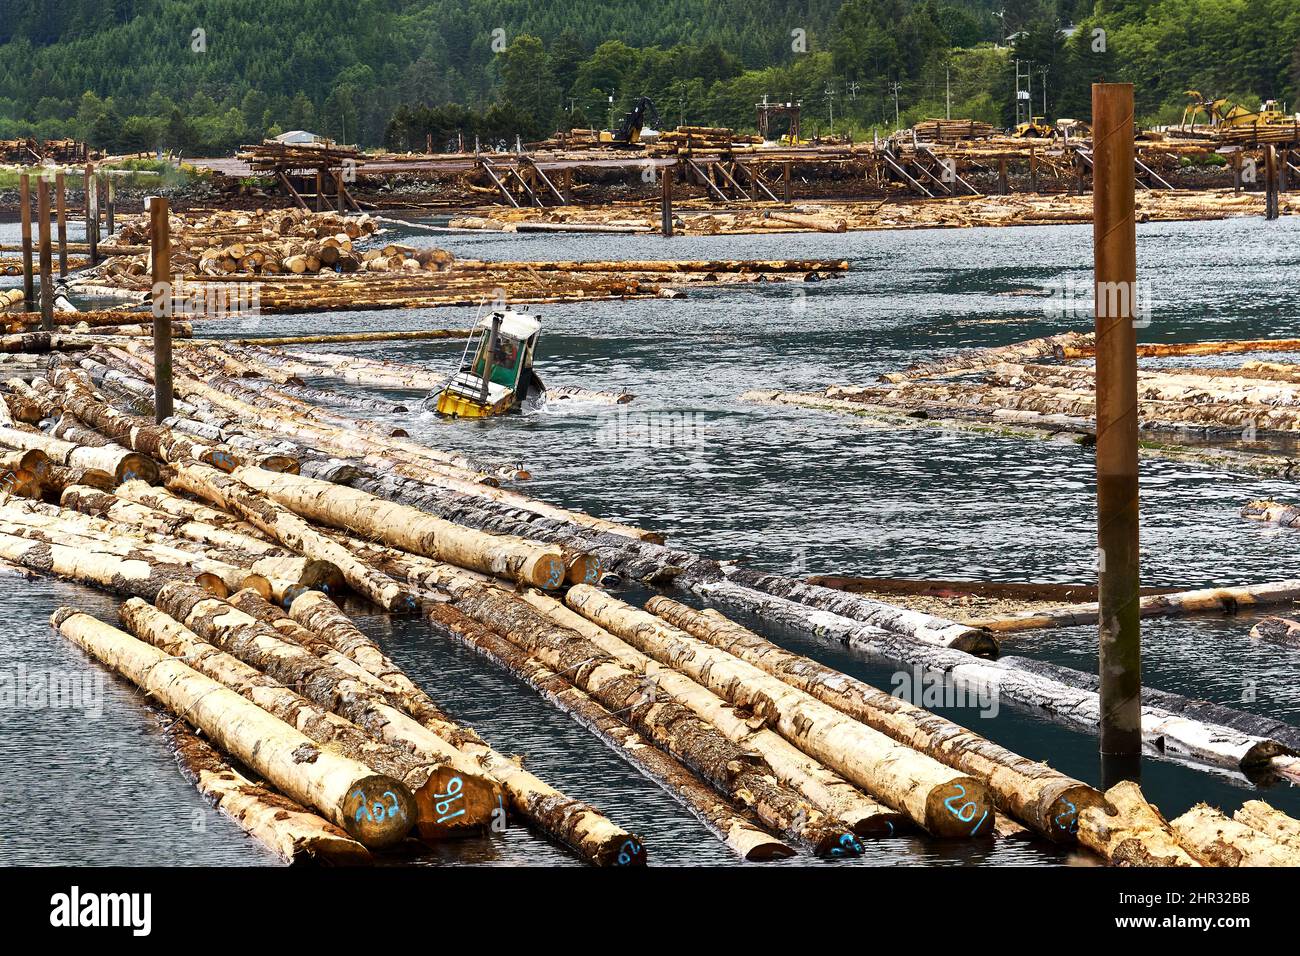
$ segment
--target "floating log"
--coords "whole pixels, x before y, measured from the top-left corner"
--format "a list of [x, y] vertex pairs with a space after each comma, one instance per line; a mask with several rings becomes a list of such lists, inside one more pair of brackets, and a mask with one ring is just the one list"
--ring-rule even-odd
[[973, 776], [985, 784], [998, 810], [1026, 823], [1040, 834], [1058, 842], [1073, 842], [1077, 832], [1079, 810], [1102, 801], [1102, 796], [1090, 786], [1012, 752], [955, 723], [812, 660], [786, 650], [713, 611], [700, 612], [660, 595], [649, 600], [647, 609], [681, 630], [753, 665], [860, 722], [955, 769]]
[[1300, 850], [1300, 822], [1260, 800], [1250, 800], [1234, 813], [1234, 820], [1245, 825], [1279, 843], [1284, 844], [1294, 850]]
[[1105, 791], [1105, 805], [1087, 807], [1080, 814], [1079, 841], [1099, 854], [1112, 865], [1129, 866], [1196, 867], [1200, 865], [1183, 847], [1169, 824], [1155, 807], [1148, 803], [1136, 783], [1125, 781]]
[[703, 783], [681, 763], [659, 749], [571, 683], [493, 631], [462, 614], [449, 604], [434, 603], [426, 610], [430, 621], [438, 634], [449, 637], [496, 663], [542, 694], [544, 698], [591, 730], [625, 760], [655, 781], [714, 832], [742, 859], [755, 862], [791, 857], [795, 850], [762, 830]]
[[[1234, 614], [1245, 608], [1288, 603], [1300, 597], [1300, 578], [1247, 586], [1200, 589], [1189, 591], [1143, 596], [1139, 603], [1139, 613], [1143, 618], [1181, 616], [1187, 614], [1212, 612]], [[1003, 635], [1020, 631], [1054, 627], [1064, 627], [1096, 623], [1099, 611], [1095, 602], [1058, 608], [1021, 612], [996, 618], [974, 620], [971, 624]]]
[[914, 611], [856, 595], [808, 584], [793, 578], [736, 568], [727, 571], [728, 579], [743, 586], [792, 600], [809, 607], [828, 612], [884, 630], [905, 635], [919, 641], [983, 656], [997, 656], [997, 644], [995, 639], [980, 628], [945, 620], [936, 616]]
[[259, 773], [282, 792], [303, 805], [312, 807], [369, 849], [384, 848], [400, 843], [416, 823], [414, 798], [400, 781], [374, 772], [355, 761], [320, 748], [311, 739], [229, 689], [158, 650], [74, 608], [61, 607], [52, 615], [52, 623], [63, 635], [203, 731], [219, 747]]
[[737, 745], [764, 758], [780, 782], [794, 789], [830, 818], [846, 826], [858, 837], [891, 837], [911, 827], [906, 815], [885, 806], [863, 793], [843, 777], [763, 725], [756, 727], [748, 709], [731, 706], [728, 701], [688, 676], [660, 663], [595, 623], [540, 592], [526, 592], [521, 596], [556, 624], [575, 631], [654, 684], [656, 688], [722, 732]]
[[370, 494], [308, 477], [269, 473], [259, 469], [237, 469], [232, 477], [306, 519], [348, 531], [411, 552], [524, 583], [554, 589], [564, 584], [566, 573], [564, 557], [560, 549], [512, 537], [486, 535], [404, 505], [393, 503]]
[[40, 433], [0, 427], [0, 444], [13, 448], [38, 449], [59, 464], [75, 468], [90, 469], [111, 474], [117, 482], [140, 480], [153, 484], [159, 480], [159, 468], [151, 458], [113, 443], [101, 446], [79, 445]]
[[[411, 611], [417, 607], [415, 596], [389, 577], [362, 564], [349, 552], [313, 528], [299, 516], [255, 491], [233, 475], [243, 472], [261, 472], [260, 469], [238, 469], [230, 476], [198, 463], [177, 463], [168, 482], [168, 487], [189, 492], [234, 512], [280, 543], [304, 556], [332, 563], [341, 571], [351, 588], [389, 611]], [[270, 477], [277, 473], [262, 472]]]
[[906, 814], [912, 821], [933, 835], [949, 837], [985, 836], [991, 833], [992, 809], [983, 784], [877, 732], [752, 665], [587, 585], [576, 586], [565, 595], [568, 606], [625, 640], [644, 653], [702, 683], [735, 706], [744, 708], [769, 721], [784, 738], [890, 807]]
[[812, 848], [820, 856], [856, 855], [861, 852], [857, 838], [846, 829], [832, 825], [825, 815], [786, 787], [780, 785], [760, 757], [749, 755], [677, 702], [659, 700], [649, 691], [645, 680], [575, 632], [555, 625], [526, 603], [499, 590], [468, 582], [452, 585], [455, 606], [476, 621], [490, 627], [543, 662], [550, 670], [564, 675], [609, 710], [620, 715], [646, 737], [703, 776], [725, 796], [756, 813], [764, 826]]
[[292, 800], [248, 780], [235, 771], [214, 748], [178, 718], [167, 725], [166, 735], [182, 772], [217, 809], [290, 865], [316, 864], [334, 866], [368, 865], [373, 861], [369, 851], [345, 832]]
[[1202, 803], [1172, 821], [1171, 826], [1178, 840], [1187, 851], [1203, 865], [1226, 867], [1253, 866], [1270, 866], [1293, 867], [1300, 865], [1300, 849], [1279, 842], [1247, 825], [1229, 818], [1221, 812]]
[[[789, 600], [741, 586], [733, 582], [691, 580], [690, 587], [707, 599], [743, 610], [758, 617], [807, 631], [822, 639], [834, 639], [884, 659], [934, 671], [980, 695], [1024, 705], [1040, 715], [1094, 732], [1099, 724], [1099, 705], [1095, 687], [1073, 686], [1057, 676], [1036, 672], [1027, 661], [987, 661], [961, 652], [906, 639], [830, 613], [808, 608]], [[1292, 752], [1277, 741], [1190, 718], [1160, 708], [1143, 707], [1143, 740], [1152, 753], [1175, 755], [1247, 773], [1271, 773], [1271, 760]], [[1088, 676], [1069, 671], [1080, 678]]]
[[[1143, 344], [1137, 346], [1138, 358], [1156, 358], [1221, 355], [1255, 352], [1287, 352], [1300, 351], [1300, 339], [1249, 339], [1243, 340], [1209, 341], [1204, 342]], [[1093, 347], [1089, 344], [1066, 347], [1064, 356], [1067, 359], [1089, 358], [1094, 356]]]
[[882, 379], [892, 382], [903, 382], [916, 379], [940, 377], [987, 368], [1009, 361], [1022, 362], [1052, 357], [1063, 358], [1070, 357], [1070, 353], [1091, 347], [1093, 333], [1068, 332], [1013, 344], [960, 352], [950, 357], [927, 363], [916, 364], [901, 372], [885, 374]]
[[248, 664], [206, 642], [183, 625], [139, 599], [131, 599], [119, 609], [123, 621], [133, 634], [236, 692], [330, 750], [402, 781], [413, 795], [416, 809], [416, 827], [422, 839], [434, 841], [457, 835], [482, 832], [490, 820], [500, 794], [499, 787], [480, 775], [467, 775], [454, 766], [420, 760], [406, 750], [375, 740], [349, 721], [310, 703], [307, 699]]
[[1294, 648], [1300, 648], [1300, 622], [1291, 619], [1279, 617], [1267, 617], [1256, 623], [1250, 632], [1250, 636], [1255, 639]]

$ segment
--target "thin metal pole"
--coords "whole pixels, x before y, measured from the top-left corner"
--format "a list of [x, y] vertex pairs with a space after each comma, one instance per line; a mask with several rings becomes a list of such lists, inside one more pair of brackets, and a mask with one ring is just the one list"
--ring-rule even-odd
[[33, 311], [35, 300], [32, 247], [30, 182], [28, 174], [24, 173], [19, 177], [20, 195], [21, 233], [23, 268], [24, 310]]
[[661, 174], [662, 194], [661, 206], [662, 232], [663, 237], [671, 237], [673, 233], [673, 212], [672, 208], [673, 198], [673, 168], [669, 166], [663, 169]]
[[41, 326], [43, 331], [53, 331], [53, 302], [54, 296], [52, 258], [50, 184], [42, 174], [37, 180], [39, 240], [40, 298]]
[[1141, 765], [1141, 673], [1139, 591], [1140, 576], [1136, 330], [1134, 320], [1137, 297], [1134, 160], [1134, 102], [1132, 85], [1100, 83], [1093, 86], [1093, 141], [1094, 239], [1096, 314], [1096, 457], [1098, 510], [1100, 733], [1101, 779], [1106, 789], [1121, 780], [1139, 780]]
[[56, 173], [55, 180], [57, 227], [57, 235], [59, 254], [59, 271], [60, 279], [66, 279], [68, 272], [66, 204], [65, 189], [65, 173], [61, 170]]
[[173, 414], [172, 326], [171, 319], [175, 301], [171, 284], [169, 219], [169, 201], [162, 197], [152, 197], [150, 208], [151, 220], [151, 258], [153, 285], [153, 330], [155, 397], [155, 422], [160, 423]]

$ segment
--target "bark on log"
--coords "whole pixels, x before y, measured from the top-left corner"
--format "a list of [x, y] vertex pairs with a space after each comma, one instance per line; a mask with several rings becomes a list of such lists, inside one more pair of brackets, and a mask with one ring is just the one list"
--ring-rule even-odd
[[1293, 818], [1260, 800], [1252, 800], [1245, 803], [1233, 816], [1236, 821], [1245, 825], [1279, 843], [1284, 844], [1294, 850], [1300, 850], [1300, 821]]
[[1081, 843], [1096, 852], [1112, 865], [1127, 866], [1199, 867], [1197, 860], [1187, 853], [1158, 809], [1147, 802], [1137, 784], [1125, 781], [1105, 792], [1106, 805], [1086, 807], [1080, 815], [1079, 838]]
[[151, 484], [156, 483], [159, 477], [158, 465], [149, 458], [114, 443], [101, 446], [78, 445], [37, 432], [29, 432], [0, 427], [0, 443], [12, 448], [40, 449], [52, 460], [66, 466], [98, 470], [112, 474], [117, 482], [139, 479]]
[[861, 837], [892, 837], [909, 828], [908, 817], [885, 806], [858, 790], [854, 785], [771, 730], [747, 709], [735, 707], [695, 680], [653, 659], [593, 622], [539, 592], [527, 592], [521, 596], [559, 626], [574, 630], [633, 670], [654, 682], [654, 686], [719, 730], [739, 746], [764, 758], [780, 782], [794, 789], [825, 814]]
[[373, 861], [368, 850], [341, 829], [295, 802], [245, 778], [235, 771], [215, 749], [179, 719], [169, 724], [166, 735], [182, 772], [213, 805], [248, 833], [290, 865], [318, 864], [332, 866], [370, 865]]
[[[712, 601], [736, 607], [761, 618], [806, 629], [811, 625], [815, 636], [834, 639], [883, 659], [933, 671], [984, 698], [1019, 704], [1055, 721], [1095, 732], [1099, 721], [1099, 704], [1095, 687], [1086, 684], [1087, 676], [1075, 671], [1055, 676], [1032, 666], [1033, 662], [1019, 660], [985, 661], [971, 655], [902, 638], [847, 619], [725, 581], [694, 581], [691, 588]], [[1156, 755], [1169, 754], [1252, 774], [1271, 773], [1270, 760], [1291, 751], [1279, 742], [1150, 706], [1143, 706], [1143, 740], [1149, 751]]]
[[456, 607], [478, 622], [491, 627], [557, 672], [561, 673], [611, 711], [623, 715], [641, 733], [693, 769], [734, 801], [753, 810], [767, 828], [811, 847], [821, 856], [856, 855], [862, 851], [856, 837], [843, 828], [830, 825], [823, 814], [776, 780], [762, 759], [742, 751], [715, 729], [675, 702], [659, 700], [643, 677], [625, 667], [575, 632], [556, 626], [524, 602], [498, 589], [469, 582], [454, 586]]
[[736, 568], [727, 572], [728, 579], [738, 584], [870, 625], [883, 630], [905, 635], [919, 641], [983, 656], [997, 657], [997, 642], [993, 637], [979, 629], [853, 594], [808, 584], [795, 578]]
[[480, 775], [469, 776], [447, 763], [425, 761], [400, 748], [378, 741], [342, 717], [316, 706], [290, 688], [207, 642], [172, 618], [143, 601], [134, 598], [120, 607], [121, 619], [131, 633], [237, 693], [331, 751], [401, 781], [414, 797], [416, 828], [421, 838], [427, 841], [480, 832], [488, 825], [500, 794], [499, 786]]
[[787, 740], [934, 835], [948, 837], [990, 836], [993, 811], [983, 784], [852, 719], [795, 687], [654, 617], [589, 586], [579, 585], [567, 592], [566, 603], [582, 615], [624, 639], [649, 656], [696, 679], [735, 706], [745, 708], [772, 725]]
[[901, 382], [913, 379], [938, 377], [990, 367], [1011, 359], [1020, 361], [1056, 356], [1064, 357], [1072, 351], [1091, 346], [1093, 337], [1091, 333], [1069, 332], [1014, 344], [956, 353], [951, 357], [927, 363], [918, 363], [899, 373], [890, 373], [882, 376], [886, 381]]
[[[1300, 579], [1289, 580], [1237, 587], [1210, 588], [1140, 597], [1139, 614], [1143, 618], [1180, 616], [1185, 614], [1217, 612], [1232, 615], [1244, 608], [1291, 602], [1300, 597]], [[979, 620], [971, 623], [1001, 634], [1045, 628], [1096, 624], [1099, 612], [1097, 602], [1091, 602]]]
[[1203, 804], [1199, 804], [1171, 822], [1171, 826], [1178, 840], [1186, 850], [1204, 866], [1235, 867], [1247, 866], [1288, 867], [1300, 866], [1300, 849], [1277, 841], [1245, 824], [1233, 820], [1218, 810]]
[[1290, 619], [1279, 617], [1267, 617], [1256, 623], [1250, 632], [1250, 636], [1255, 639], [1292, 648], [1300, 648], [1300, 622]]
[[167, 487], [189, 492], [236, 513], [285, 546], [307, 557], [332, 563], [338, 567], [353, 590], [387, 610], [410, 612], [417, 608], [415, 596], [390, 578], [359, 562], [351, 553], [317, 531], [299, 516], [261, 495], [233, 477], [201, 464], [181, 463], [175, 465]]
[[322, 749], [302, 733], [218, 683], [156, 649], [73, 608], [63, 607], [54, 612], [52, 623], [64, 636], [134, 683], [203, 732], [219, 747], [257, 772], [292, 799], [313, 808], [368, 848], [383, 848], [402, 842], [415, 823], [415, 806], [411, 794], [400, 781], [374, 772], [357, 762]]
[[0, 557], [35, 571], [46, 572], [60, 578], [103, 588], [111, 592], [153, 600], [164, 585], [174, 582], [192, 583], [204, 575], [185, 565], [163, 563], [139, 553], [117, 554], [91, 551], [84, 547], [64, 545], [0, 533]]
[[308, 477], [268, 473], [259, 469], [236, 469], [232, 477], [302, 517], [337, 528], [411, 552], [524, 583], [553, 589], [562, 586], [567, 572], [561, 549], [511, 537], [486, 535], [406, 506], [389, 502], [365, 493]]
[[592, 731], [626, 761], [665, 789], [743, 859], [756, 862], [791, 857], [795, 851], [751, 822], [677, 760], [657, 748], [590, 697], [520, 648], [447, 604], [435, 603], [426, 610], [430, 621], [439, 634], [457, 641], [497, 664], [539, 692], [548, 701]]
[[753, 665], [860, 722], [983, 782], [999, 811], [1012, 816], [1056, 842], [1074, 842], [1081, 808], [1101, 803], [1103, 796], [1091, 787], [1039, 763], [1020, 756], [947, 719], [809, 659], [786, 650], [713, 611], [700, 612], [660, 595], [649, 600], [646, 608], [678, 628]]

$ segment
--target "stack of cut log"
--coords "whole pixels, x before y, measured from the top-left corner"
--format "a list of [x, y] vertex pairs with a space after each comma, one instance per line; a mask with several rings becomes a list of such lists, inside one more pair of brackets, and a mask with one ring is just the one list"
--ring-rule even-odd
[[702, 152], [729, 152], [736, 146], [749, 146], [760, 145], [764, 142], [761, 136], [737, 133], [729, 128], [690, 126], [679, 126], [675, 130], [662, 132], [649, 151], [656, 155], [690, 155]]
[[994, 127], [990, 124], [970, 119], [931, 119], [917, 123], [912, 129], [919, 142], [954, 145], [960, 142], [993, 137]]
[[354, 168], [362, 163], [360, 152], [355, 147], [340, 146], [330, 142], [308, 143], [285, 143], [275, 140], [265, 140], [259, 144], [242, 146], [235, 157], [244, 161], [255, 171], [265, 173], [287, 172], [300, 169], [337, 168], [346, 163], [354, 164]]
[[1250, 148], [1270, 145], [1285, 146], [1300, 146], [1300, 120], [1285, 124], [1255, 124], [1232, 126], [1222, 126], [1215, 131], [1215, 139], [1219, 144]]

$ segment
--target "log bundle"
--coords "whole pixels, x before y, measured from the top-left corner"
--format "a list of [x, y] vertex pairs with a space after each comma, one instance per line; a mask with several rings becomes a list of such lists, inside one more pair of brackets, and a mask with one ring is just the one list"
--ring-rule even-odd
[[[54, 615], [59, 631], [182, 719], [191, 777], [209, 799], [285, 861], [359, 863], [392, 848], [491, 837], [508, 815], [595, 865], [643, 865], [649, 852], [635, 832], [551, 786], [443, 711], [338, 605], [349, 594], [393, 613], [419, 612], [437, 636], [469, 647], [528, 685], [669, 793], [738, 857], [758, 861], [804, 852], [833, 859], [860, 855], [866, 841], [917, 831], [948, 839], [998, 839], [1015, 830], [1090, 849], [1113, 861], [1178, 858], [1161, 847], [1169, 828], [1136, 811], [1120, 822], [1111, 797], [937, 715], [784, 649], [722, 615], [658, 597], [636, 608], [597, 587], [609, 570], [651, 582], [681, 580], [709, 598], [915, 660], [1045, 707], [1086, 715], [1096, 694], [984, 659], [999, 650], [991, 632], [878, 601], [716, 563], [669, 546], [655, 533], [540, 502], [515, 488], [527, 469], [422, 445], [388, 423], [360, 417], [367, 402], [335, 402], [315, 381], [336, 378], [380, 388], [427, 388], [422, 370], [398, 363], [199, 344], [175, 350], [174, 415], [159, 426], [152, 419], [152, 364], [145, 349], [124, 341], [13, 368], [0, 393], [0, 464], [9, 492], [0, 502], [0, 557], [14, 565], [97, 586], [125, 596], [118, 627], [67, 607]], [[1146, 729], [1175, 751], [1227, 767], [1266, 762], [1286, 748], [1149, 707]], [[1100, 807], [1107, 820], [1084, 824]]]
[[[818, 280], [847, 270], [846, 262], [836, 260], [591, 262], [505, 262], [459, 261], [447, 250], [379, 242], [374, 236], [380, 221], [366, 215], [259, 210], [250, 214], [214, 213], [171, 217], [171, 262], [175, 313], [220, 317], [254, 309], [264, 313], [336, 310], [424, 308], [498, 300], [503, 295], [514, 304], [647, 297], [677, 297], [683, 284]], [[123, 251], [73, 278], [71, 285], [89, 293], [145, 300], [152, 286], [149, 252], [134, 244], [149, 242], [146, 217], [127, 221], [118, 236]]]

